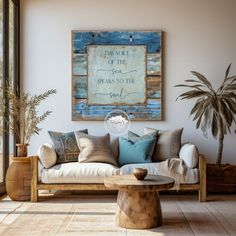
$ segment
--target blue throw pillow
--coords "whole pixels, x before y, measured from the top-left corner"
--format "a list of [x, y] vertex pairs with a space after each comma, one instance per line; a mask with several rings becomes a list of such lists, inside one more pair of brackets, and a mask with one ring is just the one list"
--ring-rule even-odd
[[119, 165], [121, 166], [126, 164], [143, 163], [149, 163], [153, 162], [151, 160], [155, 146], [156, 142], [156, 135], [145, 135], [146, 137], [143, 136], [139, 137], [136, 136], [134, 141], [124, 138], [121, 137], [119, 141]]
[[158, 130], [151, 132], [147, 134], [145, 134], [141, 136], [133, 132], [129, 131], [128, 132], [128, 140], [133, 142], [134, 143], [139, 142], [137, 141], [145, 140], [151, 138], [157, 138], [158, 132]]

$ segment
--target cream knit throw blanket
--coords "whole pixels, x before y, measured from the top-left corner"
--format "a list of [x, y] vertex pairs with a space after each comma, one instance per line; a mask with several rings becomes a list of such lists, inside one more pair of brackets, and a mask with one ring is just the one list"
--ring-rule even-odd
[[176, 158], [171, 158], [173, 159], [168, 159], [165, 161], [160, 162], [158, 166], [158, 174], [171, 177], [175, 179], [175, 184], [174, 189], [179, 190], [180, 183], [187, 183], [188, 181], [188, 176], [189, 176], [187, 172], [189, 172], [189, 168], [186, 165], [182, 159]]
[[120, 168], [120, 174], [123, 175], [132, 174], [135, 168], [139, 167], [148, 169], [148, 174], [153, 175], [159, 175], [171, 177], [175, 179], [175, 184], [174, 189], [178, 190], [181, 183], [188, 184], [198, 183], [199, 179], [199, 170], [196, 168], [193, 169], [188, 167], [182, 159], [177, 158], [173, 158], [171, 159], [167, 159], [166, 161], [149, 163], [131, 164], [126, 165]]

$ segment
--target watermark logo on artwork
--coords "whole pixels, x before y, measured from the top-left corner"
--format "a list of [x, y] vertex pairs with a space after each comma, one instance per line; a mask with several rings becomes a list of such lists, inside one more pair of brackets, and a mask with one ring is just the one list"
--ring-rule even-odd
[[130, 119], [127, 113], [121, 110], [114, 110], [110, 112], [109, 112], [105, 118], [104, 122], [104, 126], [107, 131], [108, 132], [113, 135], [116, 136], [121, 136], [126, 133], [129, 129], [130, 125]]

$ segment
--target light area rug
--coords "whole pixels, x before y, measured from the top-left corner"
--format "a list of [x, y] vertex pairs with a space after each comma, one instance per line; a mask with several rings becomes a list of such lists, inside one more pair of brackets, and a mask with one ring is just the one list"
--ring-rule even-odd
[[116, 195], [80, 195], [64, 193], [62, 194], [55, 194], [55, 196], [48, 195], [40, 199], [39, 203], [23, 202], [14, 202], [7, 198], [0, 200], [0, 236], [49, 236], [53, 235], [104, 236], [161, 236], [176, 235], [180, 236], [189, 235], [236, 235], [236, 195], [225, 195], [208, 197], [208, 203], [199, 203], [196, 195], [160, 195], [163, 214], [163, 225], [157, 228], [146, 230], [137, 230], [121, 228], [116, 225], [115, 221], [116, 199]]

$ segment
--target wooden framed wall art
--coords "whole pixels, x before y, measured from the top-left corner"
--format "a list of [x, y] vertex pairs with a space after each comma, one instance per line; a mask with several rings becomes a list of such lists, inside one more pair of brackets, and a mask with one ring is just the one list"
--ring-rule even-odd
[[163, 80], [162, 73], [162, 31], [72, 31], [72, 120], [104, 120], [105, 116], [112, 110], [117, 109], [125, 111], [132, 120], [162, 120], [162, 84]]

